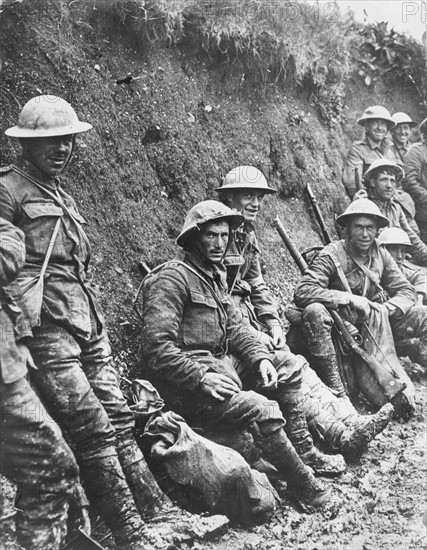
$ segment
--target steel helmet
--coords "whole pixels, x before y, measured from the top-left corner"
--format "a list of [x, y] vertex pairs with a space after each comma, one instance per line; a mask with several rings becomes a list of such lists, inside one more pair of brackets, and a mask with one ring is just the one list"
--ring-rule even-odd
[[379, 119], [385, 120], [388, 124], [389, 130], [395, 126], [395, 123], [391, 116], [389, 112], [386, 108], [382, 106], [377, 105], [375, 106], [371, 106], [366, 109], [361, 117], [357, 121], [357, 123], [363, 126], [366, 120]]
[[380, 228], [388, 227], [389, 223], [388, 218], [381, 213], [377, 205], [369, 199], [361, 198], [353, 201], [347, 208], [344, 213], [338, 216], [336, 220], [341, 226], [346, 226], [347, 221], [354, 216], [373, 216], [376, 220]]
[[42, 95], [33, 98], [25, 104], [20, 113], [17, 125], [9, 128], [5, 131], [6, 135], [17, 138], [39, 138], [74, 134], [84, 132], [92, 128], [91, 124], [80, 121], [71, 105], [63, 99], [56, 96], [46, 95]]
[[402, 167], [395, 163], [395, 162], [385, 158], [379, 158], [373, 162], [366, 171], [363, 176], [365, 182], [369, 181], [370, 177], [377, 171], [379, 171], [382, 169], [388, 169], [393, 171], [397, 179], [401, 179], [404, 175], [404, 171]]
[[256, 190], [268, 194], [273, 194], [277, 191], [269, 187], [266, 178], [260, 170], [253, 166], [242, 165], [235, 168], [228, 172], [224, 179], [222, 186], [216, 189], [217, 192], [239, 190]]
[[396, 112], [391, 117], [395, 124], [395, 125], [402, 124], [407, 124], [412, 127], [414, 127], [418, 124], [410, 118], [410, 116], [403, 112]]
[[243, 223], [244, 219], [238, 212], [217, 201], [211, 200], [207, 200], [196, 204], [188, 213], [184, 222], [181, 232], [176, 241], [179, 246], [183, 247], [190, 237], [197, 233], [204, 224], [212, 222], [227, 221], [230, 225], [230, 230], [235, 230]]
[[411, 242], [408, 235], [404, 230], [399, 227], [389, 227], [381, 231], [377, 239], [380, 244], [385, 245], [389, 245], [395, 244], [399, 245], [412, 246]]

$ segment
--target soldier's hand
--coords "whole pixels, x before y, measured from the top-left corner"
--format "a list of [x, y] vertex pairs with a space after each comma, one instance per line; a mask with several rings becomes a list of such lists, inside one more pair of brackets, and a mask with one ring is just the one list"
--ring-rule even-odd
[[353, 197], [353, 201], [357, 199], [359, 199], [364, 198], [364, 199], [368, 198], [368, 195], [366, 190], [364, 189], [360, 189], [355, 193]]
[[274, 349], [282, 349], [286, 344], [286, 339], [281, 327], [279, 323], [275, 323], [270, 326], [270, 333]]
[[368, 319], [370, 314], [372, 303], [365, 297], [352, 294], [351, 293], [350, 298], [349, 305], [355, 309], [360, 313], [363, 320]]
[[216, 373], [206, 373], [200, 383], [200, 387], [204, 392], [218, 400], [222, 401], [240, 392], [240, 388], [234, 381], [225, 375]]
[[276, 370], [273, 365], [269, 360], [264, 359], [260, 362], [259, 367], [259, 372], [261, 379], [263, 389], [273, 389], [277, 388], [278, 379], [278, 375]]

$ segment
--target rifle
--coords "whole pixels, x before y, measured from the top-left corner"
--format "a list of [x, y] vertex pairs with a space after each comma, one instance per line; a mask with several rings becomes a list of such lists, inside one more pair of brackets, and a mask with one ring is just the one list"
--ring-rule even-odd
[[138, 301], [143, 285], [144, 280], [147, 275], [152, 271], [145, 262], [141, 260], [138, 264], [138, 269], [141, 274], [143, 278], [138, 288], [137, 292], [133, 301], [133, 305], [134, 309], [141, 321], [143, 321], [143, 317], [141, 313], [138, 308]]
[[[361, 345], [361, 341], [357, 342], [350, 332], [345, 322], [336, 310], [327, 308], [333, 320], [336, 331], [340, 340], [346, 347], [352, 355], [357, 356], [368, 366], [385, 395], [390, 400], [400, 393], [406, 388], [406, 384], [402, 383], [394, 371], [391, 372], [382, 365], [373, 357], [366, 352]], [[302, 274], [306, 273], [309, 267], [280, 220], [277, 216], [271, 225], [277, 230], [281, 238]], [[390, 376], [394, 379], [390, 381]]]
[[354, 168], [355, 174], [355, 184], [356, 192], [362, 189], [363, 189], [362, 177], [361, 170], [361, 166], [357, 166]]
[[323, 216], [321, 212], [316, 198], [309, 183], [306, 184], [306, 189], [309, 199], [322, 233], [324, 241], [328, 244], [331, 242], [331, 239], [328, 232]]

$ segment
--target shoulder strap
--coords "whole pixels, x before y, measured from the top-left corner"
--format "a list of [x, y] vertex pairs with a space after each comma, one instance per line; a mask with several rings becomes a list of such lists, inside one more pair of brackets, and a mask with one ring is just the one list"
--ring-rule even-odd
[[59, 229], [61, 221], [61, 217], [58, 217], [49, 243], [39, 276], [39, 279], [43, 279], [50, 259], [56, 239]]

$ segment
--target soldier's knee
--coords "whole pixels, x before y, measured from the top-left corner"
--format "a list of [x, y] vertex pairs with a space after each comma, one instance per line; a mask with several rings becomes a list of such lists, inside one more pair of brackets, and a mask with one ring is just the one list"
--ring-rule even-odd
[[302, 316], [303, 322], [326, 322], [331, 323], [331, 318], [325, 306], [319, 303], [314, 303], [307, 306], [304, 310]]

